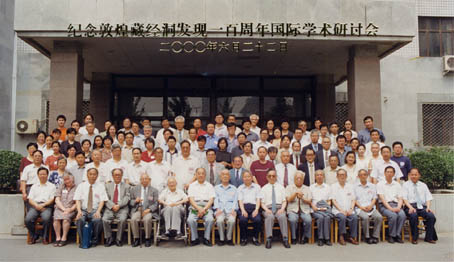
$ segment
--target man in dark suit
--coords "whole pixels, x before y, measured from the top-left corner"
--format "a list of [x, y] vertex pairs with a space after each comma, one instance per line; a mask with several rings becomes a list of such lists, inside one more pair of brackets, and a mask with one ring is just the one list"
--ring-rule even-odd
[[305, 162], [305, 158], [301, 151], [301, 146], [300, 142], [296, 141], [293, 141], [292, 145], [292, 153], [290, 156], [290, 163], [294, 165], [296, 166], [294, 167], [298, 167], [300, 164]]
[[216, 151], [213, 149], [208, 149], [206, 153], [206, 155], [207, 161], [201, 167], [205, 169], [206, 175], [206, 181], [210, 183], [214, 186], [220, 184], [221, 182], [220, 178], [220, 174], [223, 169], [225, 169], [224, 165], [218, 162], [216, 162]]
[[315, 161], [315, 152], [312, 148], [308, 148], [306, 152], [306, 162], [298, 166], [298, 170], [302, 170], [305, 174], [304, 179], [304, 183], [306, 186], [310, 186], [311, 184], [315, 183], [315, 171], [321, 169], [322, 169], [319, 165], [317, 161]]
[[238, 188], [239, 186], [243, 184], [243, 174], [246, 169], [244, 168], [242, 168], [243, 162], [243, 160], [241, 156], [237, 156], [233, 158], [233, 164], [232, 162], [233, 168], [229, 171], [230, 175], [230, 179], [229, 183], [233, 185]]
[[322, 145], [318, 142], [319, 140], [319, 131], [317, 130], [312, 130], [310, 135], [311, 141], [311, 143], [303, 148], [302, 153], [304, 155], [306, 155], [306, 151], [309, 149], [311, 149], [315, 152], [317, 152], [322, 149]]
[[159, 218], [158, 209], [158, 190], [150, 185], [151, 180], [147, 173], [143, 173], [140, 178], [140, 185], [136, 186], [130, 190], [130, 200], [129, 204], [131, 208], [131, 225], [133, 233], [134, 240], [133, 247], [140, 245], [139, 238], [139, 221], [143, 221], [144, 226], [145, 230], [145, 247], [151, 247], [151, 240], [152, 220], [153, 218], [157, 219]]
[[337, 155], [336, 151], [330, 150], [331, 144], [331, 140], [329, 137], [325, 137], [322, 141], [322, 150], [318, 150], [316, 153], [316, 160], [321, 168], [322, 169], [323, 169], [328, 166], [329, 166], [329, 157], [332, 155]]
[[122, 181], [123, 174], [123, 170], [119, 168], [112, 169], [112, 177], [114, 182], [106, 184], [106, 190], [108, 198], [105, 205], [105, 208], [102, 220], [103, 224], [105, 239], [106, 237], [105, 246], [109, 247], [113, 245], [112, 232], [111, 228], [111, 224], [114, 219], [118, 219], [118, 231], [117, 231], [115, 244], [118, 246], [122, 246], [122, 236], [126, 225], [126, 221], [128, 217], [129, 208], [128, 206], [130, 199], [130, 186]]

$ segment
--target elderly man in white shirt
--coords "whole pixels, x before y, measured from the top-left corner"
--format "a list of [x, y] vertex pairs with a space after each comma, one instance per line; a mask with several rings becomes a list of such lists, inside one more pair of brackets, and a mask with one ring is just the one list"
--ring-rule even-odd
[[165, 237], [168, 238], [174, 235], [176, 239], [181, 239], [182, 235], [181, 230], [181, 220], [184, 213], [184, 204], [188, 201], [188, 197], [182, 190], [177, 188], [177, 180], [173, 177], [169, 177], [167, 181], [167, 188], [165, 188], [159, 196], [159, 202], [163, 207], [161, 210], [161, 215], [163, 216], [165, 223]]
[[[111, 158], [105, 162], [107, 170], [108, 173], [111, 174], [112, 170], [118, 168], [122, 169], [124, 173], [126, 172], [126, 168], [128, 164], [127, 160], [122, 159], [122, 150], [120, 145], [116, 144], [112, 145], [112, 158]], [[123, 176], [123, 181], [125, 181], [127, 176]]]
[[311, 210], [312, 195], [309, 187], [303, 184], [305, 174], [301, 171], [297, 171], [294, 176], [294, 183], [286, 187], [286, 196], [288, 205], [287, 208], [288, 219], [289, 221], [292, 234], [292, 244], [296, 244], [297, 238], [296, 230], [299, 218], [302, 218], [303, 235], [300, 240], [300, 244], [306, 244], [311, 237], [311, 229], [312, 219], [310, 214]]
[[435, 244], [438, 239], [436, 231], [434, 226], [436, 221], [435, 216], [431, 208], [431, 205], [433, 198], [426, 184], [420, 181], [419, 180], [421, 175], [417, 168], [413, 168], [409, 171], [408, 178], [410, 179], [403, 184], [403, 198], [405, 205], [404, 209], [410, 223], [412, 238], [412, 244], [417, 244], [419, 236], [419, 231], [418, 226], [419, 222], [418, 217], [420, 216], [424, 218], [425, 230], [425, 237], [424, 241], [433, 244]]
[[323, 170], [316, 170], [315, 173], [315, 183], [310, 186], [310, 190], [312, 195], [312, 201], [311, 206], [313, 210], [313, 216], [316, 221], [317, 225], [318, 237], [318, 246], [326, 245], [331, 246], [332, 244], [330, 240], [330, 233], [331, 219], [333, 216], [330, 209], [331, 203], [330, 189], [330, 185], [324, 183], [324, 174]]
[[[96, 183], [98, 176], [98, 172], [96, 168], [90, 168], [87, 173], [87, 177], [88, 181], [79, 184], [74, 195], [74, 200], [76, 200], [77, 212], [76, 221], [77, 229], [80, 239], [83, 239], [82, 229], [87, 221], [90, 220], [93, 224], [93, 232], [90, 246], [95, 247], [98, 243], [99, 238], [103, 228], [101, 217], [101, 212], [108, 197], [106, 191], [105, 185], [100, 183]], [[79, 246], [82, 249], [82, 240]]]
[[277, 183], [277, 178], [276, 171], [271, 169], [267, 173], [267, 177], [268, 183], [264, 186], [262, 188], [261, 192], [263, 196], [261, 203], [261, 206], [263, 210], [264, 222], [265, 226], [266, 246], [267, 249], [271, 249], [273, 232], [272, 228], [277, 218], [279, 225], [282, 237], [283, 244], [285, 248], [290, 248], [288, 241], [288, 229], [286, 213], [285, 209], [287, 204], [285, 189], [281, 184]]
[[147, 162], [141, 160], [141, 149], [139, 148], [134, 148], [132, 152], [133, 156], [133, 162], [129, 163], [126, 165], [126, 169], [124, 172], [125, 175], [123, 179], [125, 182], [132, 186], [135, 186], [140, 184], [140, 178], [142, 174], [147, 172], [149, 165]]
[[391, 243], [397, 242], [402, 243], [404, 242], [401, 238], [401, 231], [405, 221], [406, 216], [402, 208], [403, 202], [403, 194], [401, 185], [396, 181], [393, 180], [396, 170], [393, 166], [389, 166], [385, 168], [385, 179], [377, 184], [377, 192], [380, 200], [379, 207], [380, 211], [383, 215], [387, 217], [388, 221], [389, 231], [388, 242]]
[[38, 217], [40, 216], [42, 220], [43, 227], [42, 238], [42, 243], [46, 245], [49, 243], [47, 238], [49, 230], [51, 225], [52, 219], [52, 208], [54, 201], [56, 190], [54, 185], [47, 181], [49, 172], [47, 168], [43, 167], [39, 167], [37, 171], [37, 175], [39, 182], [32, 186], [28, 195], [28, 200], [30, 207], [26, 215], [25, 220], [25, 224], [28, 230], [31, 237], [29, 244], [35, 244], [39, 236], [35, 231], [35, 223]]
[[374, 184], [376, 184], [381, 181], [385, 181], [385, 168], [389, 166], [393, 167], [395, 170], [395, 176], [392, 178], [398, 182], [399, 182], [403, 175], [399, 166], [395, 161], [391, 160], [391, 149], [389, 146], [385, 146], [381, 148], [382, 160], [377, 160], [374, 165], [373, 168], [371, 175], [372, 180]]
[[333, 184], [337, 183], [337, 172], [340, 168], [338, 164], [339, 162], [338, 156], [336, 155], [331, 155], [329, 158], [329, 164], [328, 166], [324, 168], [325, 179], [325, 183], [329, 185], [333, 185]]
[[275, 167], [277, 175], [277, 182], [286, 187], [290, 185], [294, 185], [294, 178], [296, 171], [297, 173], [297, 168], [292, 164], [290, 162], [290, 153], [286, 150], [281, 152], [281, 163], [277, 164]]
[[195, 181], [195, 172], [197, 168], [201, 166], [200, 162], [198, 158], [190, 154], [190, 143], [187, 141], [183, 141], [181, 144], [181, 155], [175, 159], [172, 167], [172, 171], [175, 175], [177, 182], [177, 187], [181, 189], [187, 189], [192, 182]]
[[48, 169], [48, 167], [42, 164], [43, 160], [43, 153], [39, 150], [37, 150], [32, 153], [33, 161], [33, 163], [25, 167], [21, 175], [20, 180], [20, 186], [22, 194], [23, 200], [25, 201], [27, 200], [27, 196], [32, 186], [39, 183], [39, 179], [37, 173], [38, 169], [42, 167]]
[[344, 235], [348, 234], [347, 233], [346, 226], [348, 224], [350, 231], [350, 236], [347, 241], [355, 245], [359, 244], [357, 240], [354, 239], [357, 237], [358, 218], [354, 211], [355, 204], [356, 202], [354, 193], [353, 184], [347, 183], [347, 171], [341, 168], [337, 171], [337, 175], [338, 183], [336, 183], [331, 186], [331, 197], [333, 204], [333, 214], [335, 215], [339, 225], [339, 242], [341, 245], [345, 245]]
[[259, 140], [253, 143], [253, 151], [256, 156], [257, 154], [257, 152], [258, 148], [262, 146], [266, 148], [267, 149], [272, 145], [268, 140], [269, 135], [267, 130], [266, 129], [262, 129], [264, 130], [261, 130], [259, 136]]
[[93, 161], [92, 163], [87, 164], [84, 170], [83, 181], [88, 181], [87, 176], [87, 170], [91, 168], [96, 168], [98, 171], [98, 177], [96, 183], [107, 183], [112, 181], [112, 177], [110, 171], [109, 173], [108, 168], [105, 163], [101, 162], [102, 158], [102, 154], [100, 150], [99, 149], [95, 149], [92, 153], [91, 157]]
[[[361, 219], [362, 226], [365, 237], [365, 241], [369, 244], [376, 244], [379, 242], [379, 238], [382, 222], [382, 216], [376, 208], [377, 193], [375, 184], [368, 182], [368, 170], [362, 169], [358, 171], [358, 175], [360, 182], [354, 186], [354, 190], [356, 199], [356, 213]], [[370, 237], [370, 223], [371, 219], [374, 223], [372, 237]]]
[[262, 129], [258, 127], [259, 117], [257, 114], [251, 114], [249, 118], [250, 122], [251, 122], [251, 126], [250, 130], [258, 135], [260, 135], [261, 130]]
[[171, 167], [169, 163], [163, 160], [163, 150], [159, 147], [154, 150], [155, 161], [148, 163], [147, 172], [151, 179], [151, 185], [158, 190], [159, 194], [166, 188], [167, 184], [167, 179], [174, 175]]
[[197, 229], [198, 225], [198, 220], [200, 219], [204, 220], [204, 224], [205, 230], [204, 235], [203, 244], [207, 246], [212, 246], [210, 241], [211, 235], [211, 231], [214, 221], [213, 215], [212, 206], [214, 202], [215, 194], [214, 186], [205, 180], [206, 176], [205, 169], [201, 168], [196, 168], [196, 181], [190, 184], [188, 191], [189, 203], [190, 203], [189, 214], [187, 220], [189, 226], [191, 231], [191, 245], [194, 246], [200, 244], [200, 240], [198, 238], [198, 233]]

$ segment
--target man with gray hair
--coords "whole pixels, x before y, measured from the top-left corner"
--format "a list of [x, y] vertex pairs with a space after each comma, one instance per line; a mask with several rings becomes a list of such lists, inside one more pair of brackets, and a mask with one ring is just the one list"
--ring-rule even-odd
[[161, 214], [164, 218], [165, 224], [165, 235], [167, 238], [171, 236], [177, 236], [174, 238], [179, 239], [182, 237], [181, 226], [181, 220], [184, 213], [184, 204], [188, 201], [188, 197], [181, 189], [177, 188], [177, 180], [173, 177], [169, 177], [167, 181], [167, 188], [164, 189], [159, 196], [158, 202], [164, 207], [161, 210]]
[[249, 118], [250, 122], [251, 122], [251, 126], [250, 131], [254, 132], [255, 133], [259, 136], [260, 136], [260, 131], [262, 130], [258, 127], [259, 117], [257, 114], [251, 114]]
[[179, 144], [183, 141], [189, 139], [189, 134], [188, 130], [184, 129], [185, 122], [185, 118], [183, 116], [179, 115], [174, 119], [176, 129], [174, 133], [174, 135], [176, 139], [178, 144]]

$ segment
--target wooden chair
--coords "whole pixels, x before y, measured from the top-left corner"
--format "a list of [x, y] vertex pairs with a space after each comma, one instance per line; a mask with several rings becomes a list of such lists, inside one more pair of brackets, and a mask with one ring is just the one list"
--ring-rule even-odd
[[[43, 226], [41, 217], [38, 217], [35, 222], [35, 232], [41, 230], [45, 229], [44, 228]], [[52, 222], [49, 227], [48, 238], [48, 242], [51, 243], [52, 243]], [[31, 239], [31, 236], [29, 231], [27, 229], [27, 243], [30, 243]]]
[[[158, 239], [158, 225], [160, 220], [153, 218], [152, 219], [152, 230], [154, 245], [157, 246], [158, 244], [157, 237]], [[128, 245], [131, 245], [132, 235], [131, 223], [131, 219], [127, 219], [127, 224], [128, 222], [126, 230], [128, 234]], [[143, 223], [143, 219], [139, 220], [139, 234], [142, 234], [142, 230], [145, 230], [144, 224]], [[117, 229], [112, 229], [112, 231], [117, 230], [114, 232], [118, 232]], [[102, 240], [104, 237], [104, 233], [102, 236]]]
[[[386, 228], [389, 228], [388, 224], [388, 220], [386, 216], [383, 216], [382, 225], [382, 241], [385, 241], [386, 237], [386, 232], [385, 234]], [[404, 227], [402, 227], [402, 229], [401, 236], [403, 242], [404, 240]]]
[[[420, 216], [418, 216], [418, 229], [421, 229], [417, 232], [419, 232], [420, 235], [421, 233], [421, 231], [425, 231], [425, 229], [424, 218]], [[412, 237], [411, 228], [409, 224], [408, 225], [409, 239], [411, 243], [413, 241]]]
[[[315, 243], [315, 229], [319, 229], [318, 228], [315, 222], [315, 218], [312, 218], [311, 232], [311, 236], [310, 243], [313, 244]], [[331, 222], [330, 231], [330, 235], [331, 241], [334, 241], [334, 224], [335, 223]]]
[[[197, 222], [197, 232], [205, 230], [204, 221], [203, 219], [198, 219]], [[188, 239], [188, 244], [190, 243], [191, 239], [191, 231], [189, 225], [187, 225], [186, 228]], [[215, 244], [215, 242], [213, 238], [213, 236], [211, 240], [213, 245]], [[215, 223], [216, 222], [215, 217], [213, 223]], [[214, 229], [214, 224], [213, 227]], [[213, 232], [212, 233], [213, 235]]]
[[[212, 227], [211, 238], [212, 244], [215, 245], [215, 233], [218, 228], [216, 222], [216, 218]], [[232, 236], [232, 240], [234, 245], [237, 243], [236, 238], [236, 228], [237, 222], [235, 219], [235, 224], [233, 228]], [[226, 229], [227, 225], [226, 221], [225, 220], [224, 223]]]
[[[338, 220], [334, 218], [334, 243], [337, 243], [338, 241], [338, 236], [339, 224]], [[353, 238], [359, 242], [361, 241], [361, 224], [359, 218], [358, 221], [358, 233], [357, 237]], [[346, 226], [346, 229], [350, 230], [349, 226]]]
[[[236, 225], [236, 229], [237, 237], [236, 243], [240, 243], [241, 239], [240, 232], [239, 220], [237, 219]], [[248, 224], [247, 228], [248, 230], [252, 230], [253, 228], [252, 222], [249, 220], [248, 219]], [[262, 232], [259, 232], [258, 239], [256, 240], [258, 240], [260, 244], [261, 242], [261, 236]]]

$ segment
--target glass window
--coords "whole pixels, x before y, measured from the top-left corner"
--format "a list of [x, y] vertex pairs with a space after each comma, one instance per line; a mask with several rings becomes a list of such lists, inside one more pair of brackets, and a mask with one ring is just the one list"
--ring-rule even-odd
[[170, 118], [180, 115], [182, 115], [186, 118], [193, 117], [208, 117], [210, 114], [210, 97], [192, 97], [179, 96], [175, 97], [168, 97], [168, 113]]
[[163, 97], [155, 97], [137, 96], [121, 93], [118, 97], [118, 115], [124, 116], [135, 117], [140, 117], [138, 116], [147, 117], [163, 117]]
[[419, 40], [420, 56], [425, 56], [438, 57], [446, 55], [454, 55], [454, 18], [444, 17], [418, 17], [419, 35]]
[[272, 90], [293, 89], [301, 91], [302, 90], [306, 90], [304, 89], [310, 90], [311, 86], [311, 79], [307, 78], [275, 78], [270, 78], [268, 79], [264, 79], [264, 89], [267, 90]]
[[303, 115], [302, 111], [304, 103], [297, 103], [296, 95], [295, 97], [264, 97], [264, 111], [265, 119], [277, 119], [285, 117], [286, 118], [296, 117], [300, 117]]
[[259, 89], [259, 85], [260, 83], [259, 78], [255, 77], [250, 77], [252, 78], [220, 78], [216, 79], [216, 87], [217, 91], [224, 91], [229, 92], [233, 90], [242, 90], [240, 91], [249, 90], [257, 90]]
[[234, 114], [238, 118], [245, 117], [249, 117], [252, 113], [259, 114], [259, 110], [260, 106], [259, 97], [257, 96], [237, 96], [233, 97], [217, 97], [217, 111], [223, 113], [225, 117], [229, 114]]

